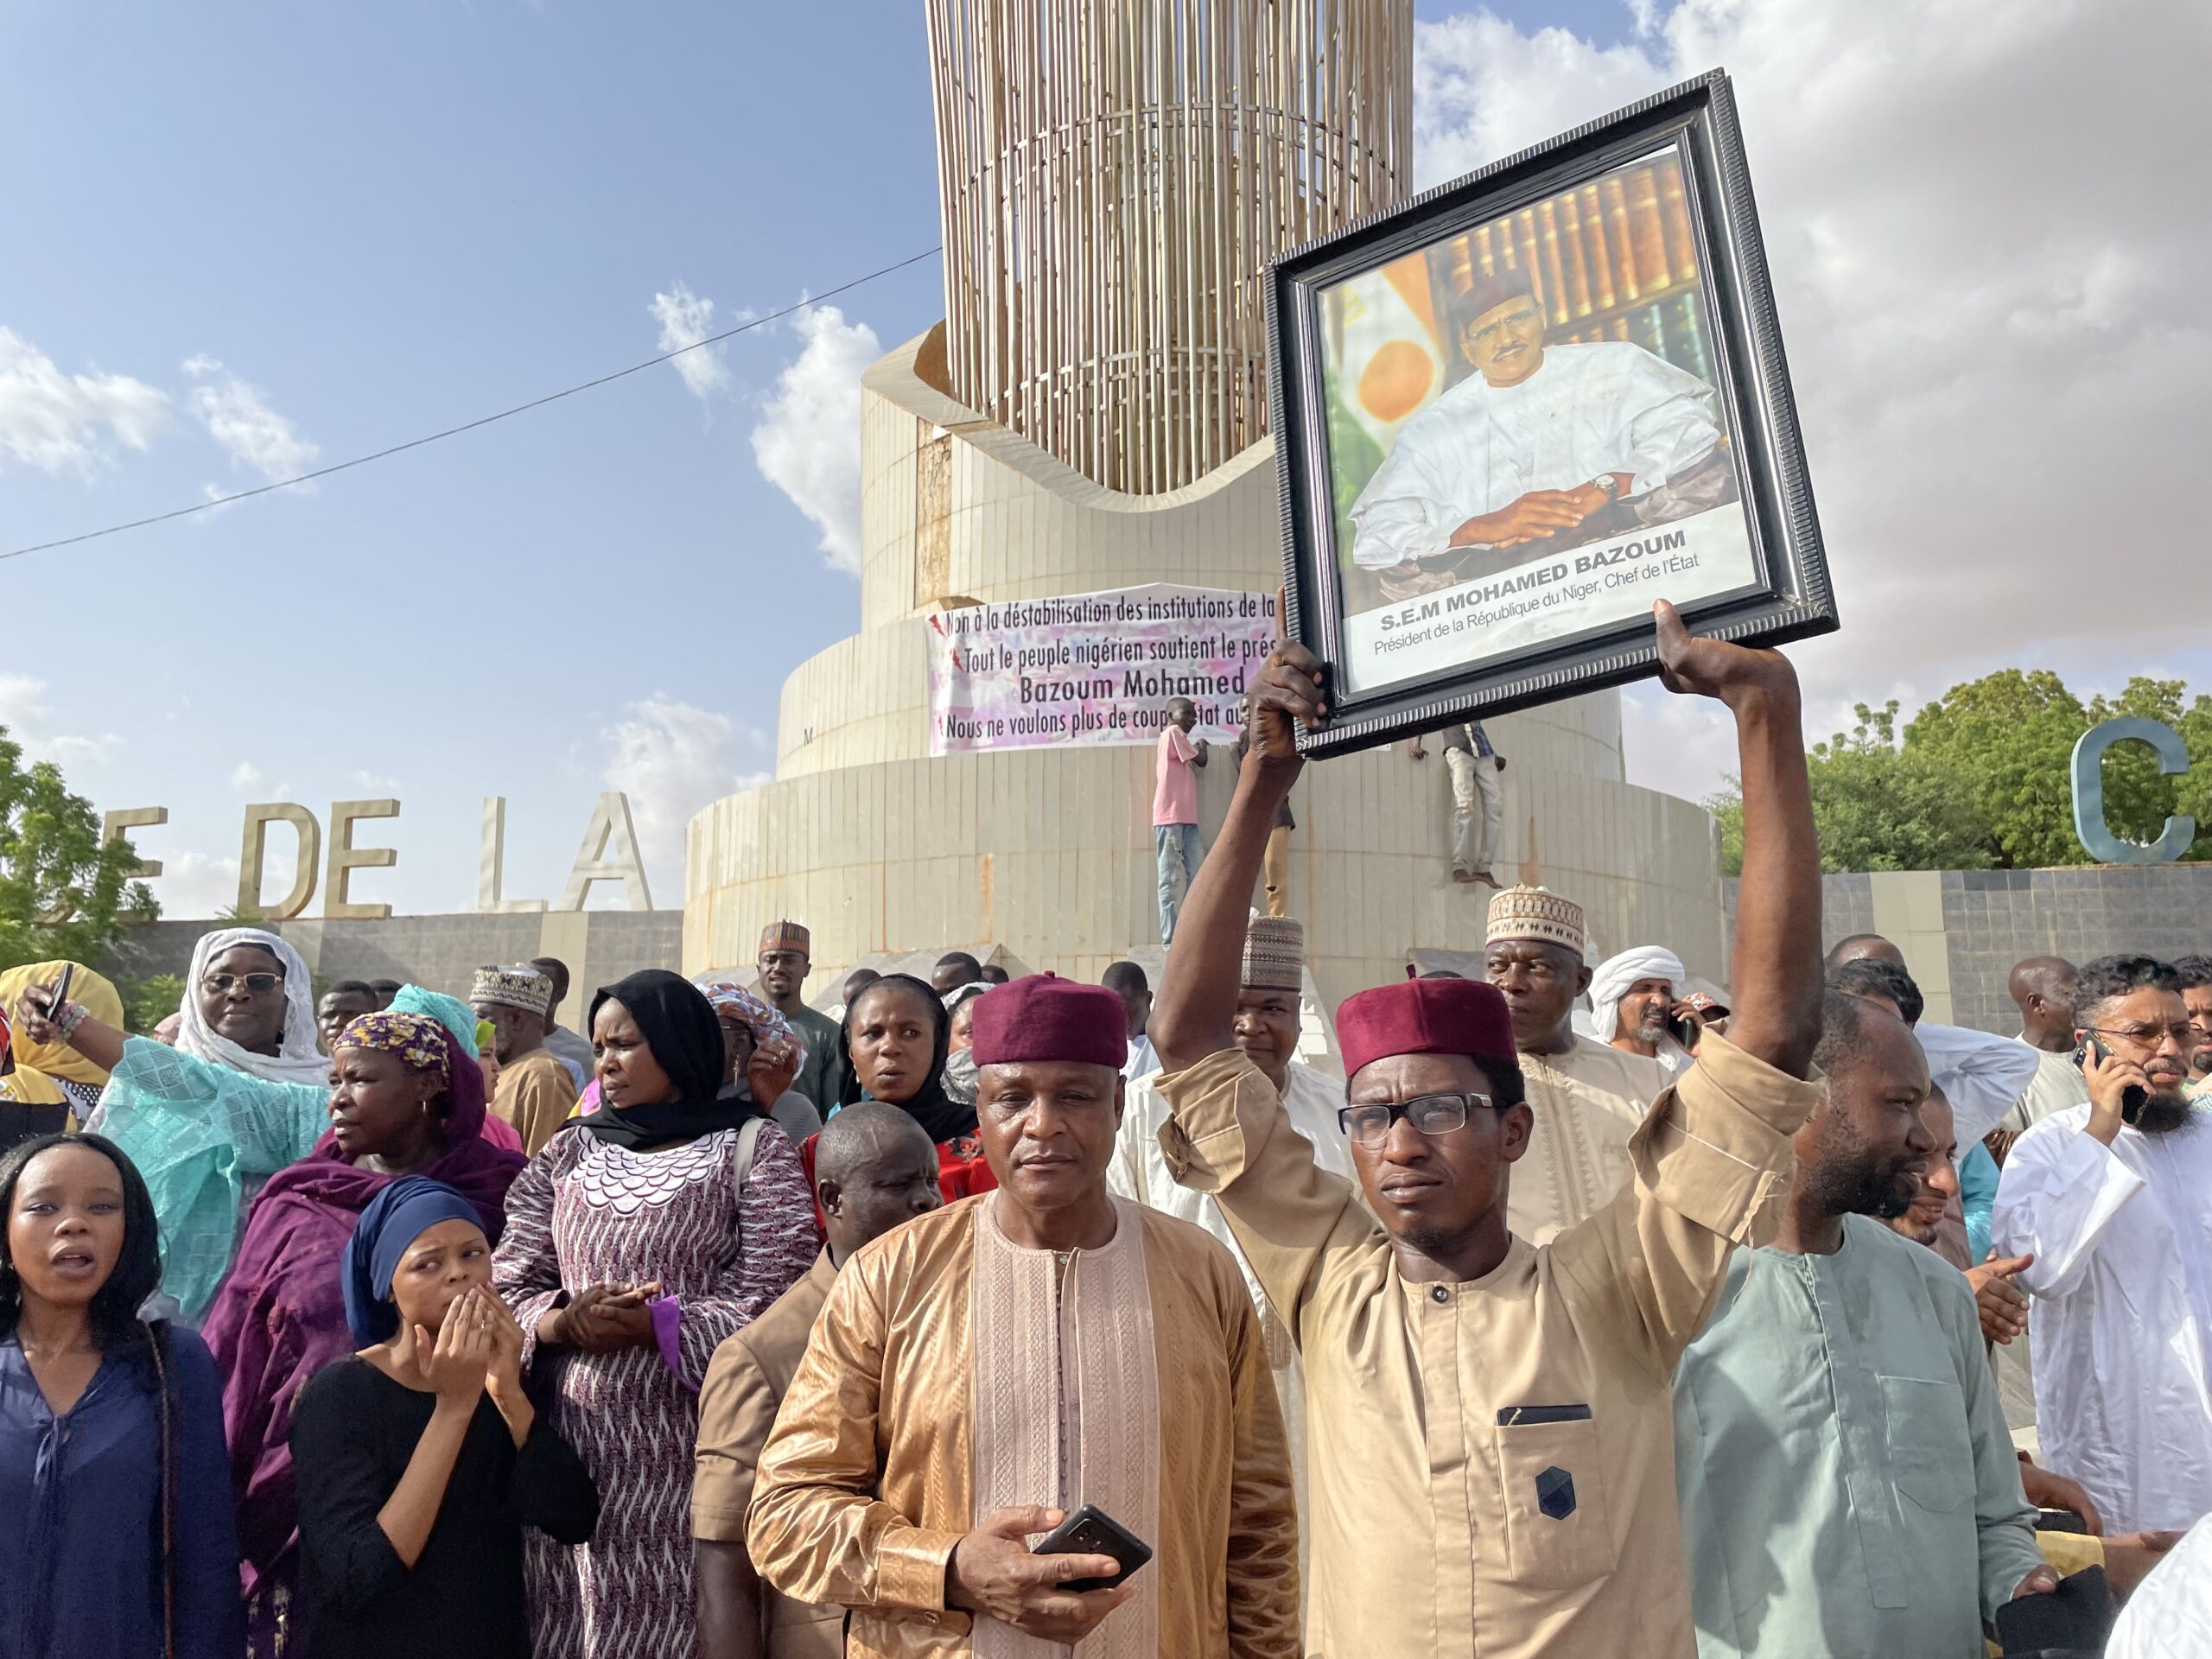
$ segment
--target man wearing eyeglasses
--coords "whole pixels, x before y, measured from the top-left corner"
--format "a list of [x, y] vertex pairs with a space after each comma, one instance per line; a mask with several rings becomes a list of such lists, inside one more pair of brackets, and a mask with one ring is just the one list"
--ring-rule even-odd
[[1659, 607], [1658, 645], [1669, 688], [1721, 700], [1737, 719], [1745, 808], [1745, 861], [1733, 968], [1743, 1014], [1657, 1101], [1630, 1147], [1631, 1179], [1609, 1203], [1546, 1247], [1512, 1236], [1506, 1219], [1512, 1176], [1533, 1130], [1505, 997], [1493, 986], [1460, 979], [1410, 981], [1354, 995], [1337, 1018], [1349, 1079], [1341, 1116], [1357, 1185], [1321, 1169], [1264, 1074], [1235, 1046], [1233, 1024], [1245, 909], [1275, 805], [1301, 769], [1292, 728], [1326, 715], [1317, 663], [1298, 645], [1279, 645], [1252, 694], [1249, 753], [1225, 826], [1187, 901], [1152, 1022], [1172, 1114], [1160, 1141], [1178, 1180], [1213, 1195], [1306, 1367], [1311, 1543], [1306, 1652], [1510, 1659], [1604, 1654], [1688, 1659], [1695, 1650], [1675, 1487], [1669, 1378], [1737, 1244], [1772, 1230], [1791, 1170], [1790, 1139], [1818, 1097], [1805, 1078], [1820, 1030], [1819, 872], [1793, 671], [1779, 655], [1690, 637], [1670, 607]]
[[2082, 968], [2075, 992], [2076, 1035], [2089, 1101], [2044, 1119], [2016, 1141], [2004, 1167], [1994, 1210], [1993, 1238], [1999, 1255], [2035, 1258], [2015, 1279], [2035, 1303], [2029, 1326], [2040, 1440], [2046, 1462], [2075, 1476], [2113, 1529], [2180, 1529], [2212, 1510], [2212, 1113], [2187, 1098], [2188, 1056], [2195, 1039], [2175, 969], [2146, 956], [2105, 957]]

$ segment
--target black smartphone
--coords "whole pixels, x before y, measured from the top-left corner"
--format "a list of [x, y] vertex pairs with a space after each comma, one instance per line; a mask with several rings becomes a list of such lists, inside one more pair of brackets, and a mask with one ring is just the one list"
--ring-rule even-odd
[[[2140, 1111], [2148, 1100], [2148, 1091], [2140, 1085], [2130, 1084], [2123, 1090], [2121, 1115], [2124, 1122], [2131, 1127], [2137, 1122]], [[2084, 1066], [2092, 1051], [2101, 1064], [2108, 1064], [2113, 1058], [2111, 1052], [2100, 1038], [2092, 1033], [2076, 1050], [2074, 1057], [2078, 1066]]]
[[2088, 1530], [2085, 1518], [2075, 1510], [2068, 1510], [2042, 1509], [2034, 1524], [2034, 1529], [2039, 1532], [2059, 1532], [2086, 1535]]
[[1033, 1554], [1100, 1554], [1111, 1557], [1120, 1563], [1120, 1571], [1109, 1577], [1071, 1580], [1060, 1587], [1079, 1594], [1118, 1586], [1149, 1560], [1154, 1553], [1151, 1548], [1093, 1505], [1086, 1504], [1068, 1515], [1065, 1521], [1033, 1547]]

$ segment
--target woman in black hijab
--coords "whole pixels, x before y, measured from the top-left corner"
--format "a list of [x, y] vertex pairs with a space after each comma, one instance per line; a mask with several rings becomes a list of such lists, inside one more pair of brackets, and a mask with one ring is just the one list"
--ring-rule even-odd
[[529, 1580], [537, 1649], [591, 1659], [691, 1659], [695, 1646], [688, 1499], [698, 1390], [715, 1346], [754, 1318], [810, 1268], [821, 1243], [798, 1156], [785, 1132], [749, 1101], [718, 1099], [724, 1055], [719, 1025], [708, 999], [678, 975], [647, 969], [601, 989], [592, 1004], [590, 1026], [602, 1109], [559, 1130], [509, 1189], [506, 1230], [493, 1256], [493, 1283], [524, 1332], [524, 1364], [557, 1431], [581, 1455], [603, 1498], [598, 1529], [588, 1546], [563, 1550], [531, 1537]]
[[982, 1154], [973, 1102], [963, 1103], [946, 1092], [943, 1080], [950, 1045], [950, 1016], [933, 988], [916, 977], [899, 974], [883, 976], [862, 989], [848, 1007], [842, 1035], [852, 1070], [848, 1100], [872, 1099], [899, 1106], [914, 1117], [938, 1147], [941, 1187], [947, 1202], [994, 1188], [997, 1185]]

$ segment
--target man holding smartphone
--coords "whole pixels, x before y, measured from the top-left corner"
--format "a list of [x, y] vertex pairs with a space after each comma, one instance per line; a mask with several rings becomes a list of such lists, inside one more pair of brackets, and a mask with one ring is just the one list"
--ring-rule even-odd
[[1516, 1062], [1515, 1015], [1500, 988], [1465, 980], [1414, 980], [1357, 994], [1338, 1014], [1348, 1077], [1342, 1120], [1358, 1186], [1320, 1169], [1266, 1077], [1233, 1044], [1236, 973], [1248, 895], [1276, 801], [1301, 770], [1293, 722], [1315, 725], [1327, 711], [1317, 664], [1298, 645], [1281, 645], [1255, 683], [1248, 719], [1252, 744], [1227, 821], [1187, 905], [1152, 1021], [1172, 1115], [1160, 1138], [1178, 1180], [1214, 1195], [1268, 1298], [1298, 1342], [1306, 1370], [1312, 1554], [1306, 1651], [1333, 1656], [1434, 1655], [1443, 1659], [1695, 1654], [1674, 1471], [1670, 1377], [1738, 1243], [1771, 1230], [1791, 1170], [1790, 1139], [1818, 1097], [1805, 1078], [1820, 1030], [1820, 875], [1793, 671], [1779, 655], [1691, 637], [1671, 607], [1660, 606], [1656, 641], [1669, 687], [1721, 700], [1736, 717], [1745, 798], [1745, 861], [1733, 960], [1741, 1008], [1728, 1038], [1708, 1037], [1693, 1069], [1660, 1096], [1629, 1145], [1630, 1182], [1609, 1202], [1540, 1248], [1509, 1230], [1509, 1188], [1535, 1124]]
[[[1290, 1470], [1263, 1335], [1235, 1260], [1203, 1229], [1113, 1196], [1106, 1185], [1123, 1103], [1128, 1011], [1116, 992], [1042, 975], [991, 989], [973, 1004], [978, 1133], [999, 1188], [908, 1223], [858, 1251], [834, 1282], [761, 1459], [747, 1530], [751, 1556], [762, 1579], [790, 1598], [849, 1609], [845, 1652], [856, 1659], [975, 1655], [979, 1659], [1046, 1659], [1080, 1642], [1085, 1659], [1299, 1659], [1297, 1544]], [[1034, 1541], [1073, 1520], [1073, 1554]]]
[[2212, 1109], [2190, 1103], [2186, 1091], [2192, 1028], [2175, 969], [2146, 956], [2106, 956], [2081, 968], [2075, 991], [2076, 1042], [2089, 1101], [2044, 1118], [2014, 1142], [2001, 1174], [1993, 1224], [1999, 1255], [2035, 1258], [2015, 1279], [2034, 1304], [2029, 1328], [2040, 1444], [2046, 1460], [2077, 1478], [2113, 1530], [2185, 1528], [2212, 1510]]

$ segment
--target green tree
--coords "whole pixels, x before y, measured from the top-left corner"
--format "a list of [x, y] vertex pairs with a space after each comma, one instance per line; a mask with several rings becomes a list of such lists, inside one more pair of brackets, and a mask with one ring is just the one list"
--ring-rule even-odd
[[2070, 760], [2073, 744], [2094, 723], [2087, 709], [2055, 672], [2006, 670], [1954, 688], [1923, 711], [1905, 729], [1904, 747], [1957, 781], [1987, 827], [1989, 861], [2000, 868], [2025, 868], [2087, 861], [2072, 824]]
[[[1855, 729], [1811, 747], [1806, 761], [1824, 869], [1829, 872], [1987, 868], [1991, 862], [1987, 831], [1961, 780], [1897, 742], [1897, 703], [1892, 701], [1879, 710], [1857, 704]], [[1727, 789], [1706, 803], [1720, 823], [1724, 867], [1731, 875], [1741, 872], [1742, 817], [1738, 782], [1732, 777]]]
[[102, 821], [88, 800], [67, 790], [60, 768], [49, 761], [24, 766], [22, 748], [0, 726], [0, 969], [51, 959], [94, 962], [130, 923], [155, 918], [159, 908], [145, 884], [130, 880], [137, 856], [125, 841], [101, 842]]
[[138, 1035], [150, 1034], [162, 1020], [179, 1011], [186, 982], [179, 975], [158, 974], [139, 980], [118, 982], [118, 990], [124, 1004], [126, 1029]]

